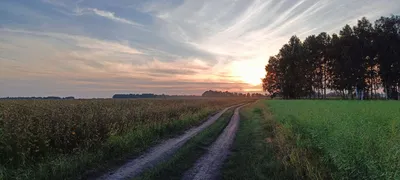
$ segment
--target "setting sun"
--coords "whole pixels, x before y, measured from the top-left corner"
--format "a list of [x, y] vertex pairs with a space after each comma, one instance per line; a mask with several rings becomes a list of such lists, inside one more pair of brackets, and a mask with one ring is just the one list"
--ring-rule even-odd
[[262, 61], [251, 60], [247, 61], [242, 61], [233, 63], [231, 71], [232, 75], [237, 77], [242, 81], [245, 83], [252, 85], [257, 85], [261, 84], [261, 80], [265, 75], [264, 69], [263, 66], [265, 66], [264, 62]]

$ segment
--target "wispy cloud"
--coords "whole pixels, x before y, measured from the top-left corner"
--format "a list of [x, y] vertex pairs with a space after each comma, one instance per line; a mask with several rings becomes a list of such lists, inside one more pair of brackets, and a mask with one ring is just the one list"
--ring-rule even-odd
[[[160, 61], [129, 46], [117, 42], [113, 42], [79, 36], [50, 32], [42, 32], [2, 28], [0, 31], [0, 38], [6, 41], [0, 41], [1, 52], [7, 52], [13, 54], [21, 50], [28, 53], [15, 56], [9, 56], [18, 59], [17, 62], [13, 59], [0, 58], [0, 63], [5, 66], [0, 67], [0, 71], [6, 75], [2, 76], [5, 80], [13, 81], [19, 79], [23, 79], [40, 84], [45, 83], [66, 82], [64, 81], [79, 83], [70, 79], [94, 79], [100, 83], [86, 83], [92, 86], [113, 89], [119, 89], [114, 86], [117, 80], [120, 89], [129, 88], [143, 91], [150, 88], [165, 87], [164, 91], [154, 91], [165, 93], [183, 93], [176, 90], [179, 86], [173, 87], [167, 84], [183, 82], [186, 92], [192, 92], [196, 83], [201, 83], [205, 80], [210, 83], [210, 87], [205, 86], [202, 88], [218, 88], [221, 83], [228, 80], [228, 78], [221, 78], [218, 73], [223, 74], [222, 69], [217, 68], [198, 58], [183, 59], [179, 59], [169, 62]], [[7, 87], [0, 91], [7, 94], [12, 94], [16, 91], [9, 91], [9, 88], [16, 88], [20, 86], [9, 82]], [[234, 88], [235, 78], [231, 78], [229, 81]], [[31, 61], [32, 56], [36, 57], [35, 61]], [[126, 79], [135, 79], [135, 81], [128, 81]], [[41, 85], [40, 89], [47, 86]], [[128, 86], [128, 82], [134, 83]], [[196, 89], [197, 93], [202, 92]], [[59, 87], [54, 87], [54, 89], [59, 89]], [[29, 51], [23, 50], [29, 48]], [[124, 82], [120, 82], [122, 78]], [[12, 41], [12, 43], [6, 43]]]
[[8, 33], [23, 34], [31, 35], [36, 36], [48, 37], [60, 39], [65, 40], [71, 40], [75, 41], [77, 46], [83, 48], [100, 51], [114, 53], [119, 52], [117, 53], [138, 54], [143, 54], [136, 49], [135, 49], [127, 45], [124, 45], [118, 42], [107, 41], [81, 36], [71, 35], [59, 33], [49, 32], [44, 32], [32, 31], [16, 29], [0, 28], [0, 32]]
[[114, 21], [131, 25], [135, 26], [139, 26], [142, 27], [142, 25], [133, 21], [116, 16], [114, 12], [112, 12], [101, 10], [94, 8], [79, 8], [79, 7], [74, 10], [77, 15], [92, 14], [106, 18], [110, 20]]
[[57, 0], [41, 0], [42, 2], [50, 4], [56, 6], [67, 7], [67, 6], [63, 1]]
[[400, 13], [400, 2], [391, 0], [372, 0], [356, 1], [350, 0], [227, 0], [144, 0], [132, 1], [120, 0], [110, 1], [106, 0], [88, 1], [50, 0], [32, 1], [23, 5], [17, 1], [7, 0], [0, 2], [0, 83], [8, 85], [0, 87], [0, 96], [9, 95], [31, 95], [40, 94], [44, 95], [54, 92], [65, 95], [89, 96], [90, 92], [95, 92], [94, 96], [108, 97], [117, 92], [143, 92], [193, 94], [199, 94], [205, 90], [212, 89], [238, 91], [249, 91], [260, 90], [259, 80], [265, 75], [264, 68], [269, 56], [276, 54], [281, 46], [294, 34], [304, 38], [308, 35], [326, 31], [330, 33], [336, 32], [346, 24], [355, 25], [358, 18], [365, 16], [372, 21], [381, 16]]

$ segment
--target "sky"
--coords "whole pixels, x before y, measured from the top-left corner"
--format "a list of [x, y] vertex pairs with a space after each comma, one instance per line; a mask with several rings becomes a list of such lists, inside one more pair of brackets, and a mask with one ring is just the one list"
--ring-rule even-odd
[[173, 0], [0, 0], [0, 97], [15, 96], [44, 96], [109, 97], [116, 93], [150, 93], [163, 94], [198, 95], [207, 90], [226, 90], [234, 92], [258, 92], [262, 90], [260, 83], [265, 74], [265, 66], [270, 56], [277, 54], [282, 45], [286, 43], [293, 34], [303, 39], [309, 35], [323, 32], [336, 33], [346, 24], [354, 25], [364, 16], [373, 22], [379, 17], [400, 14], [400, 1], [392, 0]]

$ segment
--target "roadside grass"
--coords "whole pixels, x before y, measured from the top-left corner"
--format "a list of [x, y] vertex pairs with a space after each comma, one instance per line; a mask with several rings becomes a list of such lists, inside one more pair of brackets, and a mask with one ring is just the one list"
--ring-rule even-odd
[[218, 120], [203, 131], [198, 134], [191, 139], [184, 145], [168, 160], [145, 172], [139, 177], [135, 178], [137, 180], [147, 180], [170, 179], [181, 179], [183, 173], [189, 169], [196, 161], [201, 156], [206, 153], [207, 149], [218, 137], [221, 132], [222, 132], [229, 122], [233, 114], [235, 108], [231, 108], [231, 109], [225, 112]]
[[[298, 170], [302, 168], [305, 170], [308, 179], [400, 179], [400, 103], [395, 101], [317, 101], [303, 100], [277, 101], [271, 100], [265, 102], [273, 114], [273, 118], [280, 124], [275, 131], [276, 136], [273, 140], [281, 150], [278, 151], [278, 158], [283, 156], [283, 163], [287, 166], [291, 166]], [[299, 161], [298, 158], [302, 158], [310, 156], [310, 161]], [[287, 140], [294, 142], [289, 144]], [[289, 149], [297, 149], [295, 152]]]
[[122, 162], [127, 158], [131, 158], [138, 155], [151, 146], [163, 139], [180, 134], [189, 128], [198, 125], [211, 114], [222, 108], [241, 102], [241, 100], [235, 99], [217, 100], [208, 99], [204, 100], [85, 100], [63, 101], [0, 101], [0, 179], [85, 179], [104, 171]]
[[274, 125], [273, 120], [267, 111], [263, 101], [259, 101], [249, 106], [244, 107], [240, 112], [240, 122], [238, 131], [232, 148], [232, 152], [222, 168], [223, 179], [230, 180], [237, 180], [250, 179], [255, 180], [260, 179], [295, 179], [294, 173], [293, 169], [285, 168], [281, 161], [275, 157], [275, 151], [277, 150], [271, 142], [271, 140], [274, 136]]

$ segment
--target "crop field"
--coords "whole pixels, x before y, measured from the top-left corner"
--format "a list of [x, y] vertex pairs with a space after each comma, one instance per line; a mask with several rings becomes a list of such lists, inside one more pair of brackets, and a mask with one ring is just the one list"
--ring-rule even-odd
[[193, 126], [200, 124], [205, 118], [223, 108], [250, 100], [245, 98], [204, 98], [200, 99], [173, 99], [163, 100], [159, 99], [113, 100], [8, 100], [0, 101], [0, 179], [71, 179], [84, 178], [90, 169], [103, 169], [107, 168], [104, 162], [121, 159], [134, 156], [163, 139], [176, 135]]
[[400, 179], [400, 102], [394, 101], [360, 101], [318, 100], [261, 100], [241, 110], [241, 122], [231, 155], [223, 169], [223, 179], [363, 179]]
[[297, 168], [304, 169], [303, 174], [307, 174], [307, 177], [315, 179], [324, 179], [328, 178], [339, 179], [400, 179], [400, 102], [392, 101], [318, 101], [294, 100], [292, 101], [265, 101], [271, 112], [273, 118], [278, 124], [274, 130], [275, 136], [273, 140], [281, 151], [283, 158], [287, 165]]

